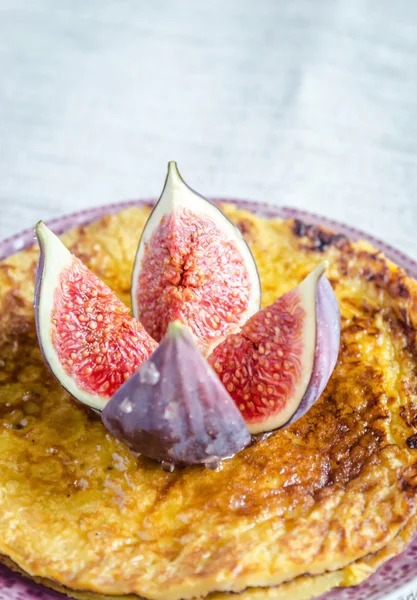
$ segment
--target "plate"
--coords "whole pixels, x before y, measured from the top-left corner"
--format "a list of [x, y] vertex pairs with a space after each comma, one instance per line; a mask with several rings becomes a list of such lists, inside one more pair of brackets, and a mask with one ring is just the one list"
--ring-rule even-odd
[[[405, 551], [384, 564], [367, 580], [357, 587], [336, 589], [320, 597], [320, 600], [417, 600], [417, 578], [415, 574], [417, 565], [417, 535]], [[355, 228], [343, 224], [314, 214], [287, 207], [277, 207], [263, 203], [229, 199], [219, 201], [226, 201], [265, 217], [295, 218], [312, 224], [323, 225], [347, 236], [352, 240], [365, 239], [384, 252], [386, 256], [400, 266], [411, 276], [417, 279], [417, 263], [401, 252], [372, 236]], [[64, 600], [67, 596], [54, 592], [16, 574], [0, 564], [0, 600]], [[90, 209], [48, 221], [47, 225], [56, 233], [62, 233], [70, 228], [89, 223], [107, 214], [116, 213], [126, 208], [148, 204], [153, 204], [154, 200], [143, 200], [141, 201], [131, 201]], [[33, 229], [29, 229], [0, 242], [0, 260], [29, 246], [34, 242]]]

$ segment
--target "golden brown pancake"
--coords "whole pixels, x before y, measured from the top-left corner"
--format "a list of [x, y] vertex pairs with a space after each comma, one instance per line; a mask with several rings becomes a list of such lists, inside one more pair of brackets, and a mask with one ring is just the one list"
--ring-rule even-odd
[[[337, 585], [356, 584], [403, 546], [416, 527], [417, 449], [417, 284], [366, 242], [352, 243], [344, 237], [300, 222], [262, 219], [229, 205], [223, 208], [244, 232], [257, 260], [262, 282], [264, 306], [298, 283], [325, 257], [330, 261], [328, 274], [339, 300], [342, 316], [342, 341], [338, 364], [322, 397], [300, 421], [251, 446], [223, 464], [216, 472], [197, 466], [166, 473], [154, 462], [132, 456], [124, 446], [107, 434], [98, 416], [69, 397], [50, 373], [42, 359], [36, 337], [32, 304], [37, 248], [25, 251], [0, 263], [0, 553], [31, 576], [45, 578], [71, 589], [110, 595], [138, 594], [144, 597], [165, 600], [210, 595], [211, 600], [227, 598], [221, 592], [246, 590], [239, 596], [248, 599], [310, 597]], [[132, 208], [66, 234], [63, 241], [128, 304], [131, 271], [137, 240], [150, 209]]]
[[[382, 564], [402, 551], [411, 539], [417, 525], [417, 516], [413, 516], [400, 533], [383, 549], [374, 554], [369, 555], [338, 571], [333, 571], [314, 576], [306, 575], [301, 576], [289, 582], [272, 587], [249, 588], [239, 593], [234, 594], [213, 592], [206, 596], [207, 600], [268, 600], [307, 600], [320, 595], [336, 587], [343, 586], [351, 586], [360, 584]], [[134, 595], [114, 596], [106, 596], [93, 592], [79, 592], [68, 589], [53, 581], [37, 577], [31, 577], [8, 558], [0, 555], [0, 561], [14, 571], [19, 573], [25, 577], [32, 579], [37, 583], [65, 594], [77, 600], [115, 600], [119, 598], [125, 600], [137, 600], [138, 596]]]

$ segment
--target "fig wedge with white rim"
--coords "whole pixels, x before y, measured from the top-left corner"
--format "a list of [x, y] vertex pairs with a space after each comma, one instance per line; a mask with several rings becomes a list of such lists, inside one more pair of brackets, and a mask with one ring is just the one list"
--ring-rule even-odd
[[250, 432], [254, 434], [273, 430], [293, 422], [305, 414], [321, 394], [329, 379], [337, 361], [340, 339], [340, 315], [338, 303], [330, 284], [324, 275], [326, 264], [322, 263], [315, 269], [296, 287], [279, 298], [271, 305], [258, 312], [244, 325], [239, 333], [230, 335], [215, 349], [208, 359], [244, 417]]
[[338, 302], [331, 285], [327, 278], [323, 275], [319, 280], [317, 284], [316, 313], [316, 339], [313, 371], [308, 385], [301, 402], [290, 420], [284, 424], [288, 426], [306, 414], [311, 407], [320, 396], [324, 390], [335, 367], [337, 362], [340, 343], [340, 310]]
[[191, 335], [178, 321], [169, 325], [167, 334], [153, 354], [113, 396], [102, 413], [102, 420], [108, 430], [117, 438], [128, 445], [135, 452], [170, 465], [186, 465], [203, 464], [212, 468], [222, 459], [232, 456], [250, 443], [251, 436], [239, 411], [212, 369], [195, 344]]
[[150, 335], [159, 342], [165, 334], [169, 323], [178, 320], [188, 327], [201, 351], [207, 354], [230, 333], [238, 330], [248, 318], [259, 310], [261, 294], [259, 277], [253, 256], [239, 229], [211, 202], [189, 188], [180, 176], [175, 162], [170, 162], [163, 191], [146, 224], [139, 243], [134, 266], [131, 285], [133, 315], [140, 320]]
[[156, 348], [157, 344], [147, 333], [139, 322], [129, 315], [129, 310], [104, 283], [67, 249], [59, 239], [42, 221], [35, 227], [41, 251], [36, 280], [34, 306], [38, 338], [43, 355], [48, 365], [61, 384], [73, 397], [95, 409], [101, 410], [113, 394]]

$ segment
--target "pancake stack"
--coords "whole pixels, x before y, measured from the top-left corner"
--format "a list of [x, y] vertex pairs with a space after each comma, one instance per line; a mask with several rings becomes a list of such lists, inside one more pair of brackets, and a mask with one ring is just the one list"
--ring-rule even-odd
[[[57, 589], [75, 598], [98, 599], [119, 597], [176, 600], [192, 598], [229, 599], [232, 591], [242, 600], [291, 599], [306, 600], [337, 586], [357, 585], [387, 560], [404, 549], [416, 529], [417, 451], [417, 284], [367, 242], [353, 242], [339, 234], [298, 221], [268, 220], [227, 204], [221, 207], [243, 232], [255, 256], [262, 283], [264, 307], [297, 284], [325, 258], [329, 261], [328, 275], [339, 302], [342, 317], [341, 344], [338, 363], [326, 390], [307, 414], [296, 423], [256, 442], [212, 471], [200, 466], [175, 469], [172, 473], [164, 472], [156, 462], [132, 455], [124, 445], [108, 435], [98, 415], [70, 397], [56, 381], [42, 359], [36, 335], [32, 303], [38, 251], [35, 246], [0, 262], [0, 553], [2, 562], [47, 586]], [[65, 233], [64, 243], [128, 305], [132, 266], [139, 237], [151, 207], [134, 207]]]

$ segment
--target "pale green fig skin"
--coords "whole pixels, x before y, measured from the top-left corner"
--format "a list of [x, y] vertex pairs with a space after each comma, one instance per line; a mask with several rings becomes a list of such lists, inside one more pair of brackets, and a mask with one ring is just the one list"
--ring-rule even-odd
[[251, 437], [240, 412], [215, 374], [196, 346], [187, 330], [178, 323], [173, 323], [161, 343], [152, 355], [116, 393], [111, 399], [102, 413], [103, 423], [112, 435], [128, 445], [131, 450], [149, 458], [174, 465], [184, 465], [212, 464], [222, 459], [232, 456], [251, 443]]
[[199, 216], [210, 219], [227, 239], [233, 241], [247, 271], [250, 284], [249, 302], [245, 311], [240, 315], [239, 322], [231, 326], [224, 335], [219, 335], [218, 339], [207, 341], [206, 347], [199, 343], [199, 347], [206, 355], [231, 332], [237, 329], [261, 308], [261, 283], [255, 260], [249, 247], [238, 227], [213, 203], [189, 187], [182, 178], [175, 162], [171, 161], [168, 165], [168, 171], [163, 190], [146, 223], [140, 239], [134, 263], [131, 284], [131, 300], [133, 316], [143, 322], [146, 328], [145, 318], [141, 319], [143, 308], [138, 302], [138, 293], [139, 277], [144, 265], [145, 250], [153, 234], [160, 224], [162, 219], [170, 215], [176, 210], [187, 209]]

